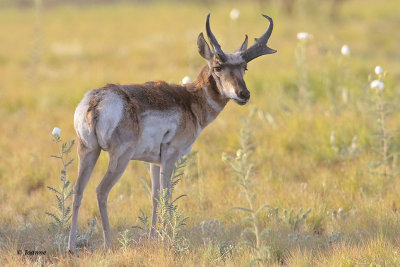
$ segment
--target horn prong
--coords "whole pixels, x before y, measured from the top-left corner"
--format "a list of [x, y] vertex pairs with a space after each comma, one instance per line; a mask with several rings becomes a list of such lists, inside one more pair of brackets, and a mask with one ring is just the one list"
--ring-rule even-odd
[[271, 54], [277, 52], [276, 50], [272, 49], [267, 46], [267, 43], [272, 33], [273, 27], [273, 20], [269, 16], [262, 14], [260, 14], [264, 17], [269, 20], [269, 26], [267, 30], [261, 37], [257, 38], [255, 38], [255, 43], [245, 51], [242, 52], [242, 56], [245, 61], [248, 62], [260, 56], [267, 54]]
[[222, 51], [221, 47], [218, 42], [211, 30], [210, 25], [210, 21], [209, 23], [210, 18], [210, 14], [207, 15], [206, 24], [206, 30], [208, 38], [214, 51], [222, 61], [226, 61], [226, 56], [224, 52]]

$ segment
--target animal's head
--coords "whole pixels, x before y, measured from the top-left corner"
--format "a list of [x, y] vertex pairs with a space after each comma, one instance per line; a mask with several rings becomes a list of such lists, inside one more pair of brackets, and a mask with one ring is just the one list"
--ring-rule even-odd
[[208, 62], [210, 73], [213, 77], [220, 92], [224, 96], [233, 100], [238, 104], [243, 105], [249, 101], [250, 97], [250, 93], [244, 81], [244, 74], [247, 69], [247, 63], [256, 58], [263, 55], [275, 53], [277, 51], [266, 46], [273, 29], [273, 21], [269, 16], [262, 15], [270, 21], [268, 29], [260, 38], [256, 39], [254, 44], [248, 48], [248, 37], [246, 36], [244, 41], [240, 48], [234, 53], [226, 53], [222, 51], [221, 47], [212, 32], [210, 28], [209, 18], [211, 14], [208, 14], [206, 22], [206, 31], [211, 47], [207, 43], [204, 38], [203, 33], [200, 33], [197, 43], [200, 55]]

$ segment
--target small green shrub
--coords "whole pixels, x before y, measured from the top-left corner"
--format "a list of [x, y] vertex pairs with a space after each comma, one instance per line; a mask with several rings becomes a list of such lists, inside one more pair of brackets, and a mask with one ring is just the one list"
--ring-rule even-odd
[[[61, 184], [58, 189], [58, 190], [50, 186], [46, 187], [54, 193], [57, 200], [57, 205], [55, 208], [55, 212], [50, 212], [48, 211], [44, 212], [54, 220], [51, 222], [51, 226], [56, 229], [58, 233], [61, 233], [68, 229], [69, 221], [72, 215], [71, 212], [71, 205], [68, 203], [72, 195], [72, 190], [70, 181], [67, 178], [67, 167], [72, 163], [74, 159], [69, 159], [69, 155], [74, 144], [74, 140], [62, 143], [61, 148], [60, 146], [57, 155], [51, 155], [51, 157], [55, 158], [60, 161], [62, 167], [60, 173], [60, 178]], [[58, 145], [61, 141], [60, 135], [61, 129], [57, 133], [56, 127], [53, 131], [53, 141]]]

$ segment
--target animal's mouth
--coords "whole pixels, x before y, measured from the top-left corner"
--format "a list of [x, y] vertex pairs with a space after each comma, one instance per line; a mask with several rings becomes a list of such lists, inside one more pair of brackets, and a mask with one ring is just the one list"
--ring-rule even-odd
[[244, 105], [248, 103], [250, 98], [246, 99], [233, 99], [234, 102], [240, 105]]

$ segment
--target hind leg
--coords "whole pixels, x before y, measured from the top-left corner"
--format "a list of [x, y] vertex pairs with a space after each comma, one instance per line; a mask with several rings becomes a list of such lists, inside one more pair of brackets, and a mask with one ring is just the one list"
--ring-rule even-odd
[[132, 152], [128, 150], [121, 153], [110, 152], [110, 160], [108, 169], [104, 177], [99, 185], [96, 190], [97, 192], [97, 196], [100, 213], [103, 227], [104, 245], [105, 249], [112, 247], [112, 238], [110, 226], [108, 216], [107, 205], [107, 201], [109, 193], [111, 189], [116, 183], [120, 178], [125, 170], [132, 156]]
[[72, 223], [69, 236], [68, 249], [71, 253], [74, 253], [76, 248], [76, 236], [78, 215], [79, 209], [81, 202], [84, 190], [88, 182], [101, 150], [100, 147], [90, 148], [85, 147], [80, 141], [78, 147], [78, 157], [79, 161], [78, 178], [74, 186], [73, 191], [74, 200], [73, 200]]

